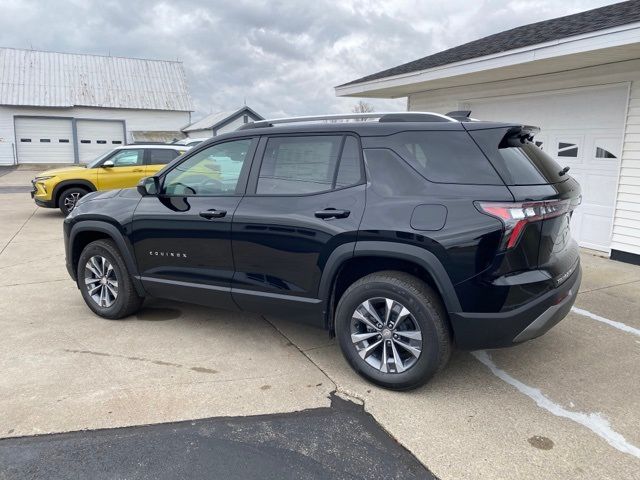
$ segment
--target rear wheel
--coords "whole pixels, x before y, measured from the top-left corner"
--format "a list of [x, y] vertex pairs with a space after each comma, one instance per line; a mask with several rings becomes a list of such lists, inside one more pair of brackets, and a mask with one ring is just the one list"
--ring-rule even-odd
[[81, 253], [77, 268], [77, 282], [87, 306], [99, 316], [110, 319], [120, 319], [135, 313], [141, 306], [144, 299], [138, 295], [132, 282], [124, 260], [113, 241], [109, 240], [98, 240], [87, 245]]
[[76, 202], [83, 196], [87, 194], [88, 190], [84, 188], [80, 187], [72, 187], [63, 191], [60, 196], [58, 200], [58, 206], [61, 211], [65, 216], [69, 214], [75, 207]]
[[403, 272], [386, 271], [371, 274], [359, 280], [349, 287], [340, 300], [335, 315], [335, 329], [343, 354], [352, 367], [361, 375], [374, 383], [390, 389], [403, 390], [415, 388], [423, 384], [447, 364], [451, 351], [451, 338], [444, 309], [437, 294], [426, 284], [417, 278]]

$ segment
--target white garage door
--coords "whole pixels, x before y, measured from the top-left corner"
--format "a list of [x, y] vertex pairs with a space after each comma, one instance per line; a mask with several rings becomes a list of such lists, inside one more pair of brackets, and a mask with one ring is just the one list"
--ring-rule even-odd
[[573, 235], [582, 246], [609, 252], [610, 245], [622, 143], [622, 137], [628, 92], [628, 86], [573, 89], [555, 93], [521, 95], [496, 99], [468, 101], [466, 108], [470, 109], [474, 118], [489, 120], [512, 121], [541, 127], [541, 133], [535, 137], [535, 141], [562, 166], [569, 166], [571, 175], [581, 184], [583, 192], [583, 202], [573, 215], [572, 223]]
[[72, 124], [71, 119], [62, 119], [27, 117], [17, 117], [15, 121], [15, 128], [17, 151], [17, 158], [19, 163], [74, 163], [74, 150]]
[[76, 124], [78, 140], [79, 156], [80, 163], [86, 163], [91, 161], [106, 152], [124, 143], [124, 136], [123, 123], [119, 121], [91, 120], [77, 120]]

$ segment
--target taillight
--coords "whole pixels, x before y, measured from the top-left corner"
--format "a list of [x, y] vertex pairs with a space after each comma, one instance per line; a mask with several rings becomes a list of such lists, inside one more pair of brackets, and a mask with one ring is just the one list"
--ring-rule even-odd
[[572, 209], [572, 203], [568, 200], [551, 200], [547, 201], [505, 203], [501, 202], [474, 202], [476, 206], [481, 212], [501, 220], [505, 228], [505, 234], [503, 238], [503, 248], [509, 249], [514, 247], [518, 242], [525, 227], [529, 223], [560, 216], [567, 213]]

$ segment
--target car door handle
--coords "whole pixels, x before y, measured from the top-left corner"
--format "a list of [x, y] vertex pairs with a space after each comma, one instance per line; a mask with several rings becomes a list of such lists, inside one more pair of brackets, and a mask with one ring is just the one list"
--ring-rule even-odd
[[330, 208], [326, 208], [326, 209], [315, 212], [315, 217], [323, 219], [340, 218], [347, 218], [350, 214], [349, 210]]
[[225, 210], [210, 209], [210, 210], [203, 211], [199, 213], [200, 216], [206, 219], [210, 219], [226, 217], [227, 211]]
[[131, 171], [133, 172], [144, 172], [144, 169], [135, 169], [133, 170]]

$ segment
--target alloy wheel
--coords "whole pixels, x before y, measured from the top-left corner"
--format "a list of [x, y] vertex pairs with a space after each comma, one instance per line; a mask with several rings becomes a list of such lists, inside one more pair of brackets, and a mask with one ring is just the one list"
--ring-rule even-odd
[[97, 305], [104, 308], [108, 308], [116, 301], [118, 294], [118, 281], [115, 270], [110, 262], [104, 256], [96, 255], [90, 258], [86, 264], [85, 269], [85, 287], [90, 296]]
[[80, 197], [80, 193], [76, 192], [74, 192], [65, 196], [64, 200], [63, 201], [65, 208], [70, 212], [73, 210], [77, 201]]
[[384, 373], [403, 373], [415, 365], [422, 352], [422, 333], [420, 327], [413, 314], [403, 305], [399, 302], [385, 297], [376, 297], [364, 301], [357, 307], [352, 316], [351, 323], [351, 340], [360, 357], [374, 368]]

